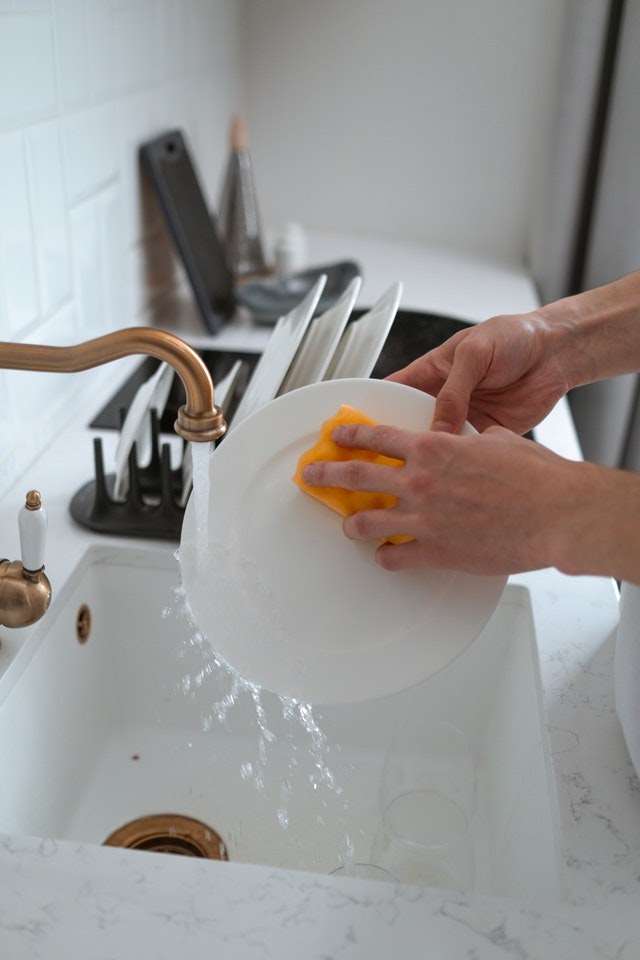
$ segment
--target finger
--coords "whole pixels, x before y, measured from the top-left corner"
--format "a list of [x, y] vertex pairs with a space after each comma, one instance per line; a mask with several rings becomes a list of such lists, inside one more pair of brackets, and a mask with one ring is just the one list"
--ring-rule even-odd
[[385, 425], [345, 424], [335, 428], [332, 433], [332, 438], [338, 445], [357, 449], [368, 450], [390, 457], [405, 460], [408, 452], [408, 432], [396, 427]]
[[441, 566], [435, 558], [431, 558], [425, 550], [424, 546], [415, 539], [407, 543], [401, 544], [384, 543], [378, 548], [375, 555], [376, 564], [386, 570], [393, 572], [418, 568], [437, 567]]
[[452, 336], [442, 344], [419, 357], [403, 368], [390, 375], [386, 379], [412, 386], [432, 395], [436, 396], [443, 385], [450, 370], [456, 350], [461, 342], [469, 335], [472, 329], [465, 329]]
[[364, 510], [347, 517], [343, 522], [343, 532], [350, 540], [379, 539], [383, 540], [392, 537], [403, 536], [414, 536], [411, 529], [413, 525], [411, 517], [395, 508], [383, 509]]
[[461, 344], [456, 352], [450, 372], [436, 399], [431, 427], [431, 430], [454, 433], [459, 433], [467, 419], [471, 395], [486, 374], [487, 364], [485, 357], [477, 350], [465, 349], [465, 344]]
[[339, 487], [347, 490], [369, 492], [383, 492], [398, 495], [400, 488], [398, 467], [375, 464], [360, 460], [347, 460], [343, 461], [320, 461], [307, 465], [302, 472], [302, 479], [311, 486], [328, 487]]

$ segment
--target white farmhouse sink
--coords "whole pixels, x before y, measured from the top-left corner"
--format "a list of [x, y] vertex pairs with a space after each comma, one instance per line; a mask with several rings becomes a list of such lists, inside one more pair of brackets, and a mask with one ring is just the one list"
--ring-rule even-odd
[[[477, 642], [444, 672], [406, 694], [351, 706], [315, 708], [311, 718], [301, 706], [264, 693], [240, 692], [230, 707], [232, 681], [182, 613], [174, 592], [178, 582], [178, 564], [169, 551], [91, 547], [0, 685], [0, 831], [99, 844], [126, 822], [151, 814], [182, 814], [203, 820], [222, 836], [231, 860], [331, 872], [346, 854], [367, 862], [380, 820], [379, 793], [382, 765], [394, 731], [409, 705], [420, 704], [426, 724], [446, 719], [465, 732], [473, 750], [478, 795], [472, 825], [476, 864], [476, 889], [499, 895], [550, 900], [564, 896], [555, 795], [542, 712], [534, 627], [526, 588], [508, 586], [498, 610]], [[91, 631], [85, 643], [78, 642], [75, 622], [83, 604], [91, 610]]]

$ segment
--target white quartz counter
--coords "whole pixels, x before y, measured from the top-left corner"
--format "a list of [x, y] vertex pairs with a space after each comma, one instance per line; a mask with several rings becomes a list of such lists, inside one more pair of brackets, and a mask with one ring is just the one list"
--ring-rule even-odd
[[[472, 960], [580, 958], [635, 959], [640, 956], [640, 789], [627, 754], [613, 704], [612, 662], [618, 611], [615, 587], [608, 580], [564, 577], [553, 570], [513, 578], [530, 589], [540, 650], [544, 704], [558, 795], [569, 896], [565, 902], [534, 904], [273, 869], [111, 849], [35, 838], [0, 836], [0, 956], [9, 958], [142, 957], [346, 957], [431, 956]], [[406, 283], [402, 305], [474, 320], [532, 308], [537, 303], [531, 282], [523, 271], [415, 246], [386, 245], [346, 238], [311, 238], [313, 263], [352, 256], [364, 263], [363, 305], [374, 301], [394, 279]], [[3, 556], [18, 556], [16, 512], [27, 489], [37, 487], [46, 499], [50, 531], [46, 567], [55, 589], [64, 582], [87, 547], [94, 542], [122, 544], [122, 540], [96, 537], [76, 526], [67, 514], [70, 497], [92, 474], [92, 441], [86, 425], [120, 376], [114, 370], [92, 401], [0, 503]], [[28, 655], [29, 631], [0, 631], [0, 696], [14, 681]], [[580, 456], [565, 404], [538, 432], [539, 439], [565, 455]], [[267, 332], [244, 327], [222, 331], [219, 345], [260, 349]], [[177, 316], [164, 318], [191, 340], [201, 339], [194, 311], [184, 304]], [[114, 436], [106, 437], [107, 457], [114, 446]], [[123, 380], [128, 361], [121, 362]]]

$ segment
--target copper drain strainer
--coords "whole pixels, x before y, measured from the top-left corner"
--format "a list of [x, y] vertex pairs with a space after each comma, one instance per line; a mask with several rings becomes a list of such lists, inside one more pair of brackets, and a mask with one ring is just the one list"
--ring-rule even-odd
[[181, 815], [161, 814], [138, 818], [124, 825], [115, 831], [104, 841], [104, 845], [216, 860], [229, 860], [224, 840], [210, 827], [197, 819]]

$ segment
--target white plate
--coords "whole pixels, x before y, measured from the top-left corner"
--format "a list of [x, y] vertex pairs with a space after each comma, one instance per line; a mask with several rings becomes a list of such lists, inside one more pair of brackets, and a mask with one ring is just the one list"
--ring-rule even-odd
[[337, 303], [323, 314], [312, 320], [302, 342], [279, 391], [280, 396], [303, 386], [323, 380], [345, 328], [359, 292], [362, 278], [356, 276], [347, 287]]
[[151, 423], [149, 414], [150, 408], [155, 408], [159, 418], [164, 411], [170, 392], [174, 375], [174, 369], [167, 363], [161, 363], [152, 376], [139, 387], [132, 401], [121, 429], [115, 455], [115, 474], [113, 495], [116, 500], [125, 499], [129, 485], [128, 459], [133, 443], [137, 444], [137, 461], [140, 466], [147, 466], [151, 458], [152, 450]]
[[369, 311], [348, 325], [338, 345], [324, 378], [328, 380], [344, 378], [365, 378], [370, 376], [390, 330], [396, 315], [402, 293], [402, 284], [396, 281]]
[[338, 380], [307, 386], [270, 402], [224, 439], [211, 457], [209, 515], [203, 522], [207, 552], [200, 563], [193, 496], [189, 501], [183, 526], [180, 554], [184, 587], [196, 622], [215, 650], [243, 676], [274, 692], [312, 703], [353, 702], [389, 694], [409, 687], [440, 671], [468, 647], [485, 625], [499, 601], [507, 578], [485, 577], [442, 570], [384, 571], [374, 563], [375, 543], [349, 541], [341, 532], [341, 517], [303, 492], [291, 481], [300, 455], [316, 441], [321, 422], [334, 414], [342, 403], [352, 404], [375, 420], [413, 429], [428, 429], [434, 405], [432, 397], [404, 385], [378, 380]]
[[247, 387], [237, 408], [230, 426], [235, 428], [248, 416], [276, 396], [279, 388], [301, 343], [315, 310], [326, 282], [326, 275], [322, 274], [312, 289], [296, 308], [278, 320], [265, 349], [255, 367]]

